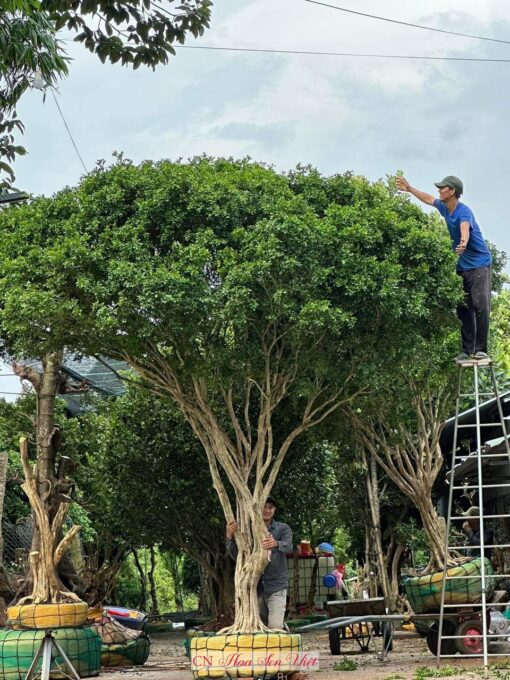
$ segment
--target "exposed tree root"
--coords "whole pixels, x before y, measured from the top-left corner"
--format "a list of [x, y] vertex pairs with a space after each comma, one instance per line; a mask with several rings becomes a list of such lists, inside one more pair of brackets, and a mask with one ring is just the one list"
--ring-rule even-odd
[[64, 537], [60, 540], [62, 524], [68, 512], [69, 504], [62, 502], [51, 523], [43, 501], [39, 495], [37, 483], [29, 462], [27, 438], [21, 437], [20, 442], [20, 449], [25, 478], [22, 487], [29, 500], [40, 536], [40, 549], [32, 551], [29, 556], [33, 585], [31, 594], [21, 599], [18, 604], [31, 603], [35, 604], [69, 602], [79, 602], [80, 598], [75, 594], [67, 590], [62, 584], [58, 575], [58, 566], [61, 560], [73, 539], [80, 530], [80, 526], [76, 525], [72, 527]]

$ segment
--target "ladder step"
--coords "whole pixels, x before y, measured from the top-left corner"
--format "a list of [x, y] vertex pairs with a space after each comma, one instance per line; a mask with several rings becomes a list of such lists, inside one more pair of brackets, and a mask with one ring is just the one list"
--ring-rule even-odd
[[[491, 392], [483, 393], [479, 392], [478, 395], [480, 397], [495, 397], [496, 393], [495, 392]], [[464, 393], [457, 395], [460, 397], [466, 398], [467, 397], [476, 397], [476, 393]]]
[[[497, 427], [501, 428], [503, 426], [501, 422], [497, 422], [493, 423], [480, 423], [477, 427], [477, 423], [469, 424], [458, 424], [457, 427], [459, 429], [469, 428], [472, 429], [478, 427]], [[505, 420], [507, 419], [506, 417]]]
[[[478, 546], [468, 545], [466, 546], [452, 545], [447, 547], [449, 548], [447, 549], [458, 550], [466, 550], [474, 548], [478, 549], [480, 547]], [[504, 548], [510, 547], [510, 544], [485, 544], [484, 547], [485, 549], [490, 548]]]
[[[470, 516], [469, 519], [483, 519], [506, 518], [510, 518], [510, 514], [487, 514], [483, 515], [475, 516]], [[466, 521], [468, 518], [464, 516], [456, 516], [450, 518], [450, 521]]]
[[509, 482], [500, 484], [492, 484], [470, 485], [457, 485], [452, 487], [453, 490], [461, 490], [476, 489], [483, 488], [481, 489], [498, 488], [510, 488], [510, 480]]
[[455, 362], [458, 366], [462, 368], [471, 367], [488, 367], [492, 366], [493, 361], [491, 357], [488, 357], [483, 359], [469, 359], [455, 360]]
[[[482, 603], [476, 603], [474, 604], [444, 604], [443, 607], [451, 609], [452, 608], [470, 608], [472, 609], [476, 607], [479, 608], [483, 607]], [[486, 606], [490, 605], [494, 605], [494, 603], [490, 603], [488, 602], [487, 601]]]
[[[488, 637], [493, 638], [504, 638], [505, 640], [510, 637], [510, 632], [497, 634], [498, 633], [489, 633], [487, 630]], [[441, 638], [442, 640], [449, 639], [462, 639], [466, 637], [465, 635], [442, 635]], [[471, 638], [483, 638], [483, 634], [470, 633], [469, 636]]]
[[[483, 461], [484, 460], [495, 458], [499, 458], [510, 457], [510, 452], [500, 453], [493, 453], [495, 454], [485, 453], [481, 452], [480, 455]], [[475, 460], [478, 456], [478, 452], [474, 452], [467, 456], [459, 456], [461, 455], [454, 456], [454, 462], [456, 458], [461, 459], [462, 463], [469, 460]], [[456, 463], [460, 465], [461, 463]]]
[[[486, 657], [508, 657], [508, 652], [502, 653], [504, 652], [488, 652]], [[456, 654], [439, 654], [439, 658], [443, 659], [448, 658], [454, 658], [459, 659], [458, 653]], [[483, 653], [475, 654], [469, 653], [469, 658], [482, 658], [484, 657]]]

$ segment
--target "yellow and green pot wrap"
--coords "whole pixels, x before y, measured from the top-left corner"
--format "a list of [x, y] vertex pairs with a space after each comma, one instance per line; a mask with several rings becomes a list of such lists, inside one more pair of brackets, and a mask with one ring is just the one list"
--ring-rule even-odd
[[[44, 637], [45, 632], [41, 630], [20, 630], [0, 629], [0, 680], [24, 680]], [[53, 631], [53, 635], [78, 673], [82, 678], [98, 676], [101, 663], [100, 655], [101, 649], [101, 639], [95, 630], [91, 628], [60, 628]], [[63, 659], [58, 656], [52, 662], [50, 678], [61, 678], [66, 677], [57, 671], [57, 664], [64, 665]], [[38, 665], [40, 670], [41, 660]]]
[[[191, 668], [194, 678], [250, 678], [255, 677], [261, 679], [273, 677], [279, 673], [288, 674], [295, 670], [293, 663], [296, 653], [302, 651], [302, 635], [282, 632], [269, 632], [266, 633], [217, 635], [193, 637], [189, 639]], [[275, 661], [278, 665], [275, 672]], [[270, 664], [265, 661], [271, 659]]]
[[150, 653], [150, 638], [143, 634], [136, 639], [130, 640], [123, 643], [105, 644], [101, 645], [101, 665], [108, 667], [121, 667], [143, 665], [147, 660]]
[[[475, 604], [481, 602], [482, 592], [482, 581], [481, 577], [482, 561], [479, 557], [458, 566], [448, 569], [445, 591], [445, 604], [453, 605], [458, 604]], [[405, 578], [402, 583], [404, 591], [414, 613], [436, 612], [440, 611], [443, 582], [443, 569], [424, 576]], [[485, 583], [487, 598], [491, 597], [494, 591], [495, 583], [493, 568], [491, 561], [485, 557]], [[467, 576], [471, 578], [461, 578]]]
[[88, 609], [87, 603], [81, 601], [72, 603], [36, 604], [15, 605], [7, 608], [7, 612], [8, 624], [15, 629], [45, 629], [68, 628], [76, 627], [84, 625], [87, 621]]

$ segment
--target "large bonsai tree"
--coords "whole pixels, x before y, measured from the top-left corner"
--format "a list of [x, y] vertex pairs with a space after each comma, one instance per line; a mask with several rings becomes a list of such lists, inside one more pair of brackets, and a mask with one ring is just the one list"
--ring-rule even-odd
[[[348, 175], [325, 178], [312, 170], [301, 170], [286, 177], [255, 163], [200, 158], [189, 163], [145, 163], [138, 167], [122, 160], [109, 169], [98, 168], [76, 188], [0, 216], [1, 247], [0, 310], [1, 335], [17, 357], [52, 344], [65, 335], [67, 347], [90, 352], [102, 352], [126, 361], [154, 393], [170, 397], [179, 407], [204, 448], [226, 521], [238, 520], [235, 631], [254, 632], [264, 628], [258, 617], [256, 586], [268, 558], [261, 546], [265, 533], [261, 510], [288, 451], [298, 436], [318, 424], [358, 395], [371, 392], [398, 361], [410, 361], [422, 339], [434, 340], [449, 329], [459, 289], [448, 241], [440, 226], [383, 185]], [[300, 419], [275, 437], [274, 413], [291, 408]], [[227, 488], [233, 491], [236, 501], [233, 506]]]

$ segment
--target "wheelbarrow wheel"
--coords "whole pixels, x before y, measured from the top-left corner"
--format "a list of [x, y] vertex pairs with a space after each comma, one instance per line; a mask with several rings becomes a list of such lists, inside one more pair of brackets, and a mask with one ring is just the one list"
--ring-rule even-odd
[[[435, 656], [437, 655], [439, 626], [438, 622], [434, 622], [428, 629], [426, 637], [427, 645], [431, 653]], [[454, 655], [457, 651], [456, 640], [452, 639], [442, 639], [441, 646], [440, 655]], [[454, 621], [447, 619], [443, 620], [443, 636], [456, 635], [456, 625]]]
[[383, 646], [385, 651], [388, 652], [393, 650], [393, 628], [390, 622], [382, 622], [382, 630]]
[[483, 654], [483, 627], [481, 621], [475, 619], [473, 620], [467, 620], [461, 623], [457, 628], [456, 635], [461, 636], [455, 641], [458, 651], [464, 655]]
[[340, 655], [341, 652], [340, 633], [339, 629], [331, 629], [328, 631], [329, 637], [329, 641], [330, 651], [332, 655]]
[[[367, 624], [361, 623], [356, 636], [353, 630], [353, 637], [355, 637], [362, 653], [366, 653], [369, 652], [370, 648], [371, 634], [368, 626], [371, 624]], [[366, 634], [364, 627], [366, 624]]]

